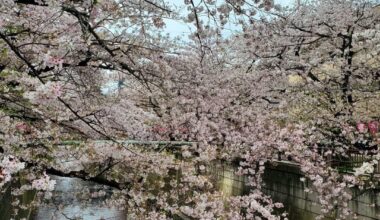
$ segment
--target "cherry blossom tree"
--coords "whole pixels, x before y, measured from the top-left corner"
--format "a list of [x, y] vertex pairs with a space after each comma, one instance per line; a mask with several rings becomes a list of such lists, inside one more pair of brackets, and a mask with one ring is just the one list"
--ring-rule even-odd
[[[1, 143], [0, 188], [18, 176], [26, 176], [28, 184], [22, 188], [26, 190], [34, 189], [49, 195], [55, 184], [49, 175], [75, 177], [105, 185], [114, 189], [110, 205], [126, 209], [132, 219], [169, 219], [181, 214], [196, 219], [286, 219], [286, 214], [278, 214], [283, 205], [276, 202], [262, 192], [265, 165], [277, 161], [279, 152], [299, 164], [306, 178], [310, 180], [322, 206], [322, 213], [343, 219], [351, 213], [347, 203], [352, 199], [350, 188], [355, 187], [364, 190], [375, 187], [375, 181], [362, 179], [362, 175], [372, 175], [379, 159], [378, 147], [379, 141], [378, 103], [379, 99], [379, 12], [372, 1], [346, 0], [342, 1], [328, 0], [312, 1], [292, 9], [282, 9], [271, 0], [253, 1], [201, 1], [185, 0], [188, 12], [183, 19], [195, 28], [188, 43], [178, 42], [159, 34], [167, 18], [180, 19], [182, 15], [168, 2], [159, 0], [103, 1], [0, 0], [0, 104], [0, 139]], [[248, 175], [250, 194], [228, 198], [226, 206], [212, 182], [200, 173], [208, 163], [215, 160], [239, 161], [239, 175]], [[188, 141], [196, 143], [171, 153], [163, 153], [163, 149], [149, 150], [123, 144], [120, 139], [172, 141]], [[341, 173], [332, 161], [349, 159], [352, 152], [362, 154], [366, 161], [352, 173]], [[239, 25], [242, 29], [238, 34], [227, 37], [221, 35], [227, 24]], [[102, 94], [101, 89], [109, 80], [117, 81], [119, 88], [114, 92]], [[70, 140], [86, 140], [85, 144], [66, 145], [62, 142]], [[95, 139], [103, 139], [109, 142], [100, 142]]]
[[[271, 20], [265, 19], [253, 26], [241, 36], [237, 51], [245, 51], [245, 59], [252, 59], [253, 66], [249, 64], [246, 68], [255, 74], [260, 70], [270, 71], [279, 78], [288, 78], [288, 85], [284, 87], [282, 98], [287, 104], [274, 112], [285, 116], [286, 123], [293, 122], [306, 126], [307, 136], [306, 144], [307, 148], [297, 152], [286, 152], [296, 161], [301, 164], [302, 170], [311, 180], [320, 197], [323, 213], [331, 213], [340, 203], [343, 207], [348, 207], [348, 201], [352, 198], [347, 189], [357, 184], [362, 188], [374, 188], [374, 182], [365, 183], [357, 176], [366, 173], [373, 173], [373, 166], [378, 163], [378, 112], [377, 108], [366, 103], [378, 103], [379, 87], [378, 71], [377, 62], [378, 46], [379, 15], [378, 8], [369, 2], [353, 1], [316, 1], [305, 5], [301, 5], [292, 13], [279, 13]], [[365, 163], [362, 167], [355, 170], [356, 178], [352, 176], [339, 174], [333, 162], [349, 160], [351, 153], [363, 155], [369, 163]], [[348, 209], [343, 208], [337, 217], [343, 218], [350, 213]], [[277, 88], [282, 84], [274, 84]], [[373, 128], [367, 131], [367, 126]]]

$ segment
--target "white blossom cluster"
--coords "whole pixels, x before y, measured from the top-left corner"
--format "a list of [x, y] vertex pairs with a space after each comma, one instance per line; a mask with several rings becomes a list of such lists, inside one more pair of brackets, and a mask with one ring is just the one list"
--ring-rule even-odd
[[43, 104], [56, 99], [56, 98], [61, 96], [63, 92], [62, 85], [62, 83], [49, 81], [48, 83], [42, 84], [37, 87], [35, 92], [25, 93], [24, 97], [37, 104]]
[[15, 157], [11, 155], [6, 155], [8, 156], [4, 156], [4, 157], [0, 163], [0, 187], [2, 187], [5, 183], [10, 181], [11, 179], [11, 174], [17, 173], [19, 171], [25, 168], [25, 163], [21, 162], [18, 161]]
[[355, 168], [355, 172], [354, 174], [355, 176], [359, 176], [365, 174], [370, 174], [374, 172], [374, 168], [373, 164], [368, 162], [364, 162], [361, 167], [357, 168]]
[[32, 183], [32, 188], [41, 191], [53, 191], [56, 184], [56, 182], [55, 180], [51, 180], [49, 176], [45, 173], [44, 173], [42, 177], [38, 179], [35, 179]]

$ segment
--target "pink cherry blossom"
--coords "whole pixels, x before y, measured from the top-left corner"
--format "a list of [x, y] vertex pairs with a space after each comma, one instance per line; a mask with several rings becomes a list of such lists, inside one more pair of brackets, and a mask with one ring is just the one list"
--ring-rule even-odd
[[23, 133], [28, 132], [30, 129], [28, 125], [24, 122], [19, 122], [21, 123], [16, 124], [16, 126], [15, 126], [17, 130]]
[[375, 133], [379, 132], [379, 122], [377, 121], [370, 121], [372, 122], [368, 122], [368, 128], [370, 133], [373, 134], [377, 134]]
[[[280, 212], [282, 206], [264, 193], [263, 183], [267, 165], [276, 165], [280, 159], [299, 167], [303, 175], [299, 180], [310, 183], [305, 191], [314, 192], [323, 213], [345, 219], [353, 215], [349, 203], [353, 198], [351, 187], [363, 192], [376, 183], [371, 177], [379, 160], [378, 135], [378, 122], [358, 122], [354, 127], [351, 122], [360, 116], [364, 119], [378, 115], [379, 98], [373, 83], [378, 79], [378, 59], [380, 40], [378, 12], [374, 1], [364, 0], [340, 1], [324, 0], [303, 2], [296, 7], [280, 10], [272, 0], [185, 1], [182, 8], [170, 1], [78, 1], [60, 0], [8, 1], [0, 3], [0, 141], [1, 145], [0, 164], [0, 187], [22, 169], [28, 169], [20, 174], [26, 176], [22, 189], [30, 187], [42, 191], [35, 196], [47, 195], [55, 186], [48, 173], [76, 177], [112, 187], [115, 196], [104, 202], [121, 209], [127, 209], [131, 219], [165, 219], [179, 213], [195, 219], [287, 219], [286, 214]], [[234, 196], [221, 193], [207, 175], [208, 165], [221, 159], [230, 162], [240, 161], [238, 171], [253, 189], [245, 195]], [[157, 31], [170, 19], [189, 25], [189, 39], [182, 41]], [[367, 160], [354, 169], [355, 173], [340, 173], [336, 158], [349, 159], [354, 152]], [[187, 143], [174, 149], [166, 146], [157, 148], [141, 147], [136, 140], [141, 143], [175, 141]], [[99, 90], [112, 81], [112, 93], [103, 94]], [[99, 196], [105, 193], [83, 190], [86, 196]], [[224, 35], [227, 26], [236, 27], [231, 35]], [[173, 172], [181, 173], [172, 179]]]
[[367, 125], [366, 124], [362, 122], [358, 122], [356, 126], [357, 130], [362, 133], [366, 132], [367, 130]]

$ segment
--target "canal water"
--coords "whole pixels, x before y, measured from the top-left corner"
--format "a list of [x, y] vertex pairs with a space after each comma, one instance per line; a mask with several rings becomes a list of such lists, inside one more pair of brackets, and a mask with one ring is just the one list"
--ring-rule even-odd
[[[0, 197], [0, 220], [20, 219], [43, 220], [51, 219], [58, 220], [77, 219], [90, 220], [105, 219], [122, 220], [127, 219], [125, 211], [121, 211], [114, 208], [106, 207], [103, 203], [104, 199], [109, 195], [109, 189], [103, 187], [80, 179], [59, 177], [52, 177], [58, 182], [53, 197], [48, 204], [41, 205], [31, 212], [30, 210], [20, 210], [15, 214], [11, 204], [16, 197], [20, 199], [21, 204], [29, 204], [34, 198], [34, 192], [28, 192], [18, 197], [11, 194], [11, 187]], [[312, 193], [306, 193], [305, 191], [309, 183], [299, 181], [302, 176], [297, 166], [290, 164], [280, 163], [276, 166], [267, 167], [264, 177], [264, 190], [267, 194], [271, 195], [274, 201], [284, 203], [285, 209], [289, 214], [289, 220], [311, 220], [320, 214], [320, 208], [316, 196]], [[234, 166], [217, 163], [207, 168], [207, 172], [210, 176], [217, 184], [219, 190], [222, 191], [224, 196], [240, 195], [245, 194], [249, 190], [245, 185], [246, 177], [235, 175], [235, 170]], [[370, 191], [359, 196], [350, 205], [354, 212], [356, 212], [359, 220], [376, 220], [380, 219], [380, 192]], [[89, 199], [80, 197], [86, 189], [89, 193], [101, 190], [105, 193], [99, 198]]]
[[[125, 213], [114, 208], [105, 206], [103, 202], [109, 195], [110, 189], [93, 183], [84, 181], [80, 179], [60, 177], [54, 176], [53, 178], [57, 182], [53, 198], [49, 202], [35, 210], [32, 214], [31, 219], [39, 220], [52, 219], [60, 220], [67, 219], [65, 220], [75, 219], [92, 220], [94, 219], [125, 220]], [[90, 198], [83, 197], [84, 192], [88, 192], [84, 194], [93, 194], [100, 191], [104, 192], [104, 195]]]

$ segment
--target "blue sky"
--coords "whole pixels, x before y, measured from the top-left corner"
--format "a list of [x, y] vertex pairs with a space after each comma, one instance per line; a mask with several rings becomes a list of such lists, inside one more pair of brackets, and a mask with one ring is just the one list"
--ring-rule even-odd
[[[188, 39], [188, 35], [191, 33], [191, 29], [194, 30], [194, 27], [178, 20], [165, 19], [166, 26], [163, 31], [171, 35], [170, 36], [174, 37], [178, 37], [183, 40], [185, 41]], [[112, 80], [102, 86], [101, 91], [104, 94], [108, 94], [117, 91], [117, 88], [120, 86], [119, 81], [116, 81]], [[168, 0], [170, 3], [175, 5], [179, 11], [183, 11], [185, 15], [186, 11], [186, 7], [183, 2], [185, 0]], [[291, 6], [296, 0], [275, 0], [275, 4], [279, 4], [283, 6]], [[229, 33], [234, 33], [232, 32], [225, 32], [221, 34], [224, 34], [228, 36]], [[238, 30], [236, 28], [232, 27], [233, 28], [229, 27], [227, 23], [227, 28]]]

